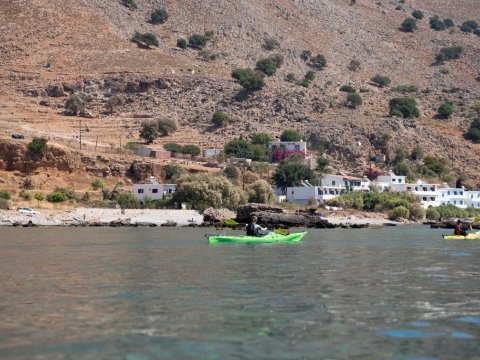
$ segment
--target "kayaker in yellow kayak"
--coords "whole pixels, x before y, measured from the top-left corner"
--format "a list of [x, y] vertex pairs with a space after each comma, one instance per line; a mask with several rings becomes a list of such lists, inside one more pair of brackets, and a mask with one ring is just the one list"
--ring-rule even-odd
[[[271, 233], [267, 228], [264, 228], [257, 224], [258, 219], [257, 216], [253, 216], [250, 223], [246, 225], [246, 232], [247, 236], [251, 236], [260, 237], [268, 234]], [[260, 231], [269, 231], [266, 233], [260, 233]]]
[[463, 229], [463, 223], [459, 218], [455, 226], [454, 235], [464, 236], [468, 235], [467, 234], [466, 230]]

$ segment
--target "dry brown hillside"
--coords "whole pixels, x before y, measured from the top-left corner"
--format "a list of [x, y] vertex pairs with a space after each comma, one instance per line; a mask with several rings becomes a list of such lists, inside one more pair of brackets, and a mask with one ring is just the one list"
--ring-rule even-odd
[[[334, 169], [360, 173], [366, 168], [368, 153], [393, 155], [394, 149], [400, 145], [410, 149], [419, 144], [427, 155], [448, 158], [456, 173], [463, 171], [475, 184], [480, 167], [480, 147], [464, 140], [463, 135], [476, 113], [470, 107], [480, 100], [480, 36], [462, 33], [457, 26], [466, 20], [480, 21], [477, 0], [405, 0], [403, 4], [395, 0], [357, 0], [353, 6], [350, 0], [307, 0], [217, 1], [209, 0], [159, 1], [135, 0], [138, 10], [132, 10], [115, 0], [0, 0], [0, 123], [3, 130], [1, 137], [10, 137], [11, 133], [49, 136], [51, 142], [78, 150], [79, 117], [63, 115], [65, 100], [70, 93], [79, 92], [86, 94], [92, 118], [83, 119], [85, 152], [91, 152], [96, 144], [105, 151], [137, 138], [141, 121], [148, 118], [171, 117], [180, 124], [180, 131], [170, 137], [157, 139], [158, 143], [169, 141], [198, 144], [202, 147], [221, 147], [226, 140], [263, 130], [277, 137], [285, 128], [297, 128], [314, 144], [323, 144]], [[231, 71], [238, 67], [255, 67], [257, 60], [275, 53], [283, 55], [285, 62], [274, 76], [266, 78], [266, 88], [253, 93], [244, 93], [231, 77]], [[414, 85], [420, 90], [409, 95], [417, 100], [421, 115], [418, 119], [402, 119], [388, 115], [388, 100], [404, 95], [392, 90], [399, 85]], [[325, 56], [327, 65], [307, 88], [285, 81], [287, 74], [292, 73], [300, 80], [312, 68], [299, 57], [304, 49]], [[213, 30], [214, 37], [204, 50], [217, 56], [215, 60], [203, 61], [198, 50], [176, 48], [176, 39]], [[456, 60], [434, 65], [435, 56], [443, 46], [461, 45], [466, 51]], [[130, 40], [135, 31], [155, 33], [160, 43], [158, 48], [142, 49]], [[345, 107], [346, 94], [338, 88], [347, 83], [362, 91], [363, 105], [356, 109]], [[413, 33], [399, 31], [400, 24], [416, 8], [426, 15]], [[451, 18], [456, 27], [442, 31], [431, 30], [427, 19], [434, 15]], [[112, 92], [121, 92], [128, 100], [112, 114], [105, 113], [105, 103]], [[225, 129], [219, 130], [211, 126], [211, 115], [216, 110], [226, 111], [232, 119]], [[437, 108], [445, 100], [453, 101], [456, 111], [449, 120], [436, 119]], [[149, 24], [150, 13], [157, 8], [167, 9], [170, 18], [162, 25]], [[376, 73], [388, 76], [393, 81], [388, 88], [378, 88], [370, 80]], [[262, 47], [265, 39], [272, 37], [279, 41], [279, 47], [271, 52]], [[379, 148], [372, 139], [388, 133], [391, 138], [387, 145]], [[362, 65], [357, 72], [347, 69], [353, 58]], [[58, 95], [48, 86], [57, 86]]]

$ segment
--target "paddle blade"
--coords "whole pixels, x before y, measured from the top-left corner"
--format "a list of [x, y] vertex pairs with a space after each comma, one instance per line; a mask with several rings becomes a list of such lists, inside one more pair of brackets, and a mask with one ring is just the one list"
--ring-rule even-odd
[[224, 225], [229, 226], [235, 226], [239, 225], [239, 223], [232, 219], [224, 219], [223, 221]]
[[283, 229], [280, 228], [276, 229], [275, 228], [274, 232], [281, 235], [289, 235], [289, 231], [287, 229]]

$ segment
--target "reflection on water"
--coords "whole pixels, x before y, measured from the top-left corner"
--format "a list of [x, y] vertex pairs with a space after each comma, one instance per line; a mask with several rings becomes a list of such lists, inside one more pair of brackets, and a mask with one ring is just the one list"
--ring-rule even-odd
[[421, 227], [374, 230], [311, 230], [303, 242], [298, 244], [208, 246], [200, 229], [127, 228], [123, 229], [86, 228], [76, 229], [1, 229], [0, 276], [0, 359], [40, 358], [67, 359], [317, 359], [321, 358], [342, 359], [356, 358], [375, 359], [478, 359], [480, 349], [480, 241], [443, 241], [440, 232]]

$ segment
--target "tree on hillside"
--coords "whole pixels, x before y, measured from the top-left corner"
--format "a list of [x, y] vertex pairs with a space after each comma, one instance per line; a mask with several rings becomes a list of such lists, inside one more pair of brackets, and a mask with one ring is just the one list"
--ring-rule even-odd
[[157, 130], [159, 135], [162, 136], [167, 136], [177, 131], [177, 127], [176, 123], [173, 119], [167, 118], [163, 118], [165, 119], [161, 119], [157, 120]]
[[272, 204], [275, 200], [275, 195], [270, 185], [267, 181], [260, 179], [251, 184], [246, 187], [246, 192], [248, 196], [248, 201], [252, 203], [257, 203]]
[[390, 115], [395, 116], [399, 116], [405, 118], [419, 117], [420, 113], [416, 106], [417, 104], [415, 100], [416, 99], [404, 97], [406, 98], [394, 98], [389, 101]]
[[273, 50], [279, 47], [280, 44], [278, 40], [272, 37], [268, 38], [267, 37], [264, 41], [264, 48], [267, 50]]
[[224, 112], [218, 111], [217, 111], [213, 114], [212, 119], [212, 123], [217, 126], [220, 127], [226, 125], [230, 120], [228, 114]]
[[201, 153], [201, 149], [197, 146], [192, 144], [187, 144], [189, 145], [185, 145], [182, 149], [182, 153], [187, 154], [189, 154], [191, 157], [193, 159]]
[[167, 12], [165, 9], [156, 9], [151, 15], [151, 23], [154, 24], [162, 24], [167, 21], [168, 17], [168, 13]]
[[141, 126], [140, 135], [139, 133], [140, 138], [144, 139], [148, 145], [149, 144], [152, 143], [158, 136], [158, 128], [157, 123], [153, 122], [149, 122], [145, 121], [146, 122], [142, 122]]
[[261, 75], [260, 75], [253, 70], [249, 68], [244, 69], [238, 68], [232, 71], [232, 76], [245, 90], [252, 91], [261, 90], [265, 85], [265, 83]]
[[224, 149], [225, 154], [230, 157], [248, 158], [252, 158], [252, 151], [251, 147], [249, 143], [242, 139], [233, 139], [225, 144]]
[[263, 132], [258, 132], [256, 133], [255, 133], [250, 136], [252, 145], [253, 144], [268, 145], [268, 143], [272, 141], [272, 137], [268, 134]]
[[463, 47], [459, 46], [453, 46], [451, 47], [446, 47], [442, 48], [440, 52], [436, 57], [436, 61], [440, 62], [441, 63], [445, 61], [453, 60], [459, 58], [461, 53], [464, 51]]
[[280, 137], [280, 140], [283, 141], [300, 141], [302, 140], [302, 136], [297, 130], [291, 129], [288, 129], [284, 130]]
[[413, 18], [409, 18], [411, 17], [407, 18], [406, 18], [401, 25], [401, 29], [405, 32], [413, 32], [413, 30], [417, 29], [416, 20]]
[[454, 106], [452, 102], [450, 101], [444, 101], [446, 102], [442, 103], [438, 109], [438, 116], [445, 119], [449, 118], [453, 113], [454, 111]]
[[311, 65], [316, 68], [320, 70], [321, 70], [325, 67], [327, 63], [326, 59], [323, 55], [319, 54], [310, 59]]
[[377, 74], [371, 78], [371, 81], [375, 83], [377, 86], [382, 87], [382, 88], [387, 86], [391, 83], [391, 79], [389, 77], [378, 74]]
[[237, 206], [245, 203], [247, 199], [245, 193], [239, 188], [231, 183], [226, 177], [209, 174], [201, 174], [197, 175], [189, 175], [180, 177], [177, 181], [177, 188], [174, 194], [174, 200], [179, 203], [186, 203], [190, 205], [192, 209], [203, 210], [209, 207], [235, 209]]
[[36, 156], [41, 157], [46, 154], [48, 148], [47, 144], [48, 140], [44, 137], [34, 137], [31, 142], [27, 145], [27, 149], [29, 153], [33, 156]]
[[287, 187], [296, 186], [301, 185], [301, 181], [307, 180], [311, 183], [315, 183], [316, 179], [314, 172], [307, 166], [299, 162], [295, 161], [284, 161], [279, 164], [273, 176], [273, 179], [276, 185], [280, 187], [285, 191]]
[[65, 103], [65, 108], [69, 113], [73, 115], [77, 115], [85, 110], [86, 107], [85, 102], [78, 94], [74, 93], [69, 96]]
[[412, 13], [412, 15], [415, 19], [419, 20], [423, 19], [424, 15], [422, 11], [418, 10], [414, 10]]

